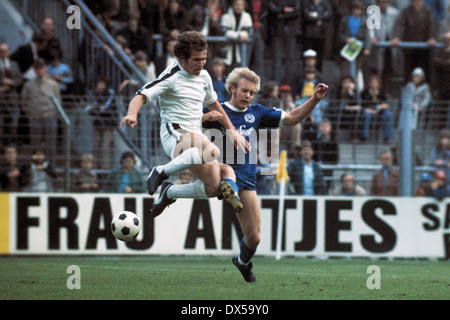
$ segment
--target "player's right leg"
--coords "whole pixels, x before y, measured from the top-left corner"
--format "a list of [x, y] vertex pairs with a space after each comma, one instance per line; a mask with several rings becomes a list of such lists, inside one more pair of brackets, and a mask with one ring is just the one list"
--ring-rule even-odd
[[244, 206], [243, 210], [237, 213], [237, 216], [244, 235], [240, 244], [240, 253], [232, 258], [232, 262], [238, 269], [240, 271], [246, 282], [256, 282], [256, 278], [254, 272], [252, 271], [253, 267], [251, 260], [255, 253], [260, 241], [260, 226], [261, 222], [259, 204], [256, 191], [243, 189], [240, 192], [241, 199]]

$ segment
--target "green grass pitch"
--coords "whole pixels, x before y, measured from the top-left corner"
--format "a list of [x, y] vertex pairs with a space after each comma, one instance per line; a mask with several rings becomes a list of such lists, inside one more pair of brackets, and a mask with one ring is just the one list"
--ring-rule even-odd
[[[450, 296], [450, 266], [448, 261], [337, 259], [284, 258], [278, 261], [271, 257], [255, 257], [253, 263], [258, 282], [254, 284], [245, 283], [240, 274], [231, 262], [231, 257], [201, 256], [117, 256], [111, 257], [89, 256], [61, 256], [33, 257], [1, 256], [0, 261], [0, 300], [50, 299], [63, 300], [119, 299], [180, 300], [361, 300], [425, 300], [429, 299], [448, 300]], [[368, 289], [367, 280], [372, 274], [367, 272], [367, 268], [372, 265], [378, 265], [380, 272], [380, 289]], [[68, 289], [67, 282], [74, 284], [78, 280], [68, 279], [73, 275], [67, 268], [72, 265], [78, 266], [80, 271], [79, 278], [80, 289]]]

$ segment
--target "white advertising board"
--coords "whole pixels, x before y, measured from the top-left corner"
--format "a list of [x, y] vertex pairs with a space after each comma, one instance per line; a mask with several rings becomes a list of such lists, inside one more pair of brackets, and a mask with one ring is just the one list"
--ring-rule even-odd
[[[229, 255], [238, 251], [242, 235], [236, 216], [227, 204], [214, 198], [209, 200], [180, 199], [166, 209], [162, 215], [154, 219], [148, 214], [155, 198], [139, 194], [48, 194], [26, 193], [1, 193], [0, 198], [0, 254], [84, 254], [113, 255], [117, 254], [206, 255]], [[450, 258], [450, 201], [439, 202], [431, 198], [327, 197], [286, 197], [284, 204], [284, 222], [282, 237], [282, 254], [289, 256], [310, 256], [327, 257], [331, 256], [356, 257], [401, 257]], [[275, 254], [276, 248], [278, 212], [278, 197], [260, 196], [259, 200], [261, 211], [261, 242], [256, 254], [271, 256]], [[125, 243], [113, 238], [110, 227], [113, 216], [123, 210], [135, 212], [143, 225], [136, 241]]]

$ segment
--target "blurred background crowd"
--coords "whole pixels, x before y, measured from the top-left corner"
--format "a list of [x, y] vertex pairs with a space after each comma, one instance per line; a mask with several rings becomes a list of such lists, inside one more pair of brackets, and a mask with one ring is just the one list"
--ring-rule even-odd
[[[61, 6], [54, 1], [21, 1], [11, 4], [31, 27], [29, 38], [20, 43], [9, 36], [14, 30], [0, 32], [0, 118], [3, 156], [0, 175], [2, 191], [144, 192], [145, 169], [165, 159], [159, 142], [158, 101], [153, 101], [140, 122], [145, 131], [134, 133], [118, 130], [119, 119], [126, 111], [128, 101], [145, 82], [155, 80], [162, 71], [176, 60], [173, 49], [177, 36], [185, 30], [197, 30], [209, 39], [207, 70], [211, 75], [220, 102], [230, 99], [224, 85], [228, 74], [235, 67], [248, 66], [262, 77], [261, 90], [254, 102], [288, 111], [301, 105], [308, 99], [319, 81], [330, 85], [328, 97], [318, 105], [312, 114], [299, 125], [271, 133], [279, 139], [279, 149], [288, 151], [290, 183], [288, 187], [291, 194], [316, 195], [399, 195], [402, 109], [409, 102], [414, 141], [413, 160], [415, 168], [413, 182], [414, 195], [444, 198], [449, 194], [450, 122], [450, 11], [445, 0], [182, 0], [105, 0], [63, 1]], [[82, 10], [82, 28], [77, 32], [67, 27], [67, 4], [83, 5], [91, 11], [88, 17]], [[276, 194], [278, 190], [272, 176], [260, 175], [259, 194]], [[355, 61], [348, 61], [340, 52], [355, 39], [361, 41], [362, 47]], [[185, 171], [177, 182], [184, 183], [193, 180]]]

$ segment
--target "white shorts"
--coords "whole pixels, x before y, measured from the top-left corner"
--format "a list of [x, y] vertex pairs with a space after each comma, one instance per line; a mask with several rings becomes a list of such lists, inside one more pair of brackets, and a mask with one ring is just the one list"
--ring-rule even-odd
[[[208, 139], [203, 133], [200, 128], [192, 130], [193, 129], [187, 129], [182, 125], [174, 123], [163, 123], [160, 128], [160, 136], [162, 145], [164, 150], [168, 156], [172, 159], [174, 158], [174, 152], [177, 145], [180, 139], [184, 134], [188, 132], [192, 132], [205, 138]], [[198, 146], [201, 147], [201, 144]], [[199, 144], [194, 144], [197, 145]]]

